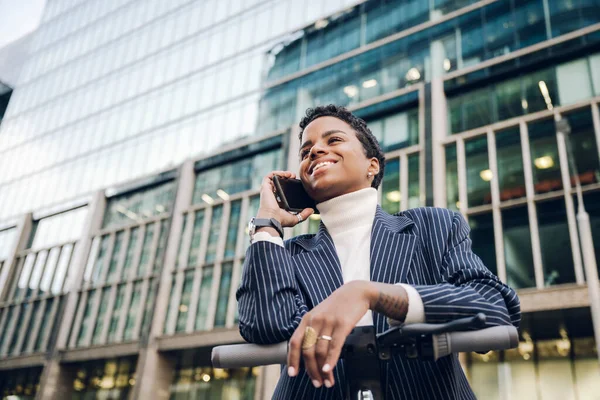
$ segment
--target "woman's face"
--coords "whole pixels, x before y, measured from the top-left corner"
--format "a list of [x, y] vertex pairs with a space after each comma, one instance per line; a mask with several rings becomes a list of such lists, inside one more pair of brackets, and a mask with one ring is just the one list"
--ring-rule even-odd
[[[317, 203], [365, 188], [371, 187], [372, 178], [379, 172], [379, 164], [377, 158], [370, 159], [366, 157], [364, 147], [358, 139], [354, 130], [350, 125], [339, 119], [329, 116], [324, 116], [314, 120], [305, 128], [302, 137], [300, 152], [300, 177], [307, 192]], [[372, 176], [368, 178], [368, 172], [372, 172]]]

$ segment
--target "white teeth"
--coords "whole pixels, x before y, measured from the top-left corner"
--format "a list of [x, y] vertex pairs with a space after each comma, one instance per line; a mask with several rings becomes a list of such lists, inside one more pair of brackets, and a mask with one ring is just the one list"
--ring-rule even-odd
[[313, 173], [318, 169], [322, 167], [327, 165], [334, 164], [334, 162], [325, 161], [327, 162], [322, 162], [317, 164], [313, 169]]

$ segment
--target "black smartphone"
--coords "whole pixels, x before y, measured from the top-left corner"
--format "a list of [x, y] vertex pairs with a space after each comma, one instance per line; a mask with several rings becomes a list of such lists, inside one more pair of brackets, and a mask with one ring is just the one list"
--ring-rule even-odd
[[305, 190], [300, 180], [296, 179], [285, 178], [274, 174], [273, 181], [275, 189], [275, 196], [280, 208], [284, 209], [291, 212], [300, 212], [306, 208], [311, 208], [318, 214], [315, 201], [311, 198]]

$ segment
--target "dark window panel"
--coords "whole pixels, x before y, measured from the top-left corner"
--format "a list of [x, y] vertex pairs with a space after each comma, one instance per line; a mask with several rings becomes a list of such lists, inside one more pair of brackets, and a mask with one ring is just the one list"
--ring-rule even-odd
[[544, 273], [544, 281], [546, 286], [575, 282], [575, 274], [572, 253], [572, 245], [570, 241], [564, 198], [555, 200], [540, 202], [536, 203], [537, 209], [540, 243]]

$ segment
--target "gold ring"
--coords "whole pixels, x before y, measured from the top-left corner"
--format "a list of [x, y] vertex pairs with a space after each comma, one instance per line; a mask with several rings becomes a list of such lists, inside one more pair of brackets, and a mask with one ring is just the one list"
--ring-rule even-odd
[[312, 327], [308, 326], [307, 328], [306, 326], [305, 332], [302, 343], [302, 349], [304, 350], [308, 349], [312, 347], [316, 344], [317, 340], [317, 333]]
[[333, 338], [330, 336], [326, 335], [322, 335], [317, 338], [318, 339], [326, 340], [328, 341], [332, 341]]

